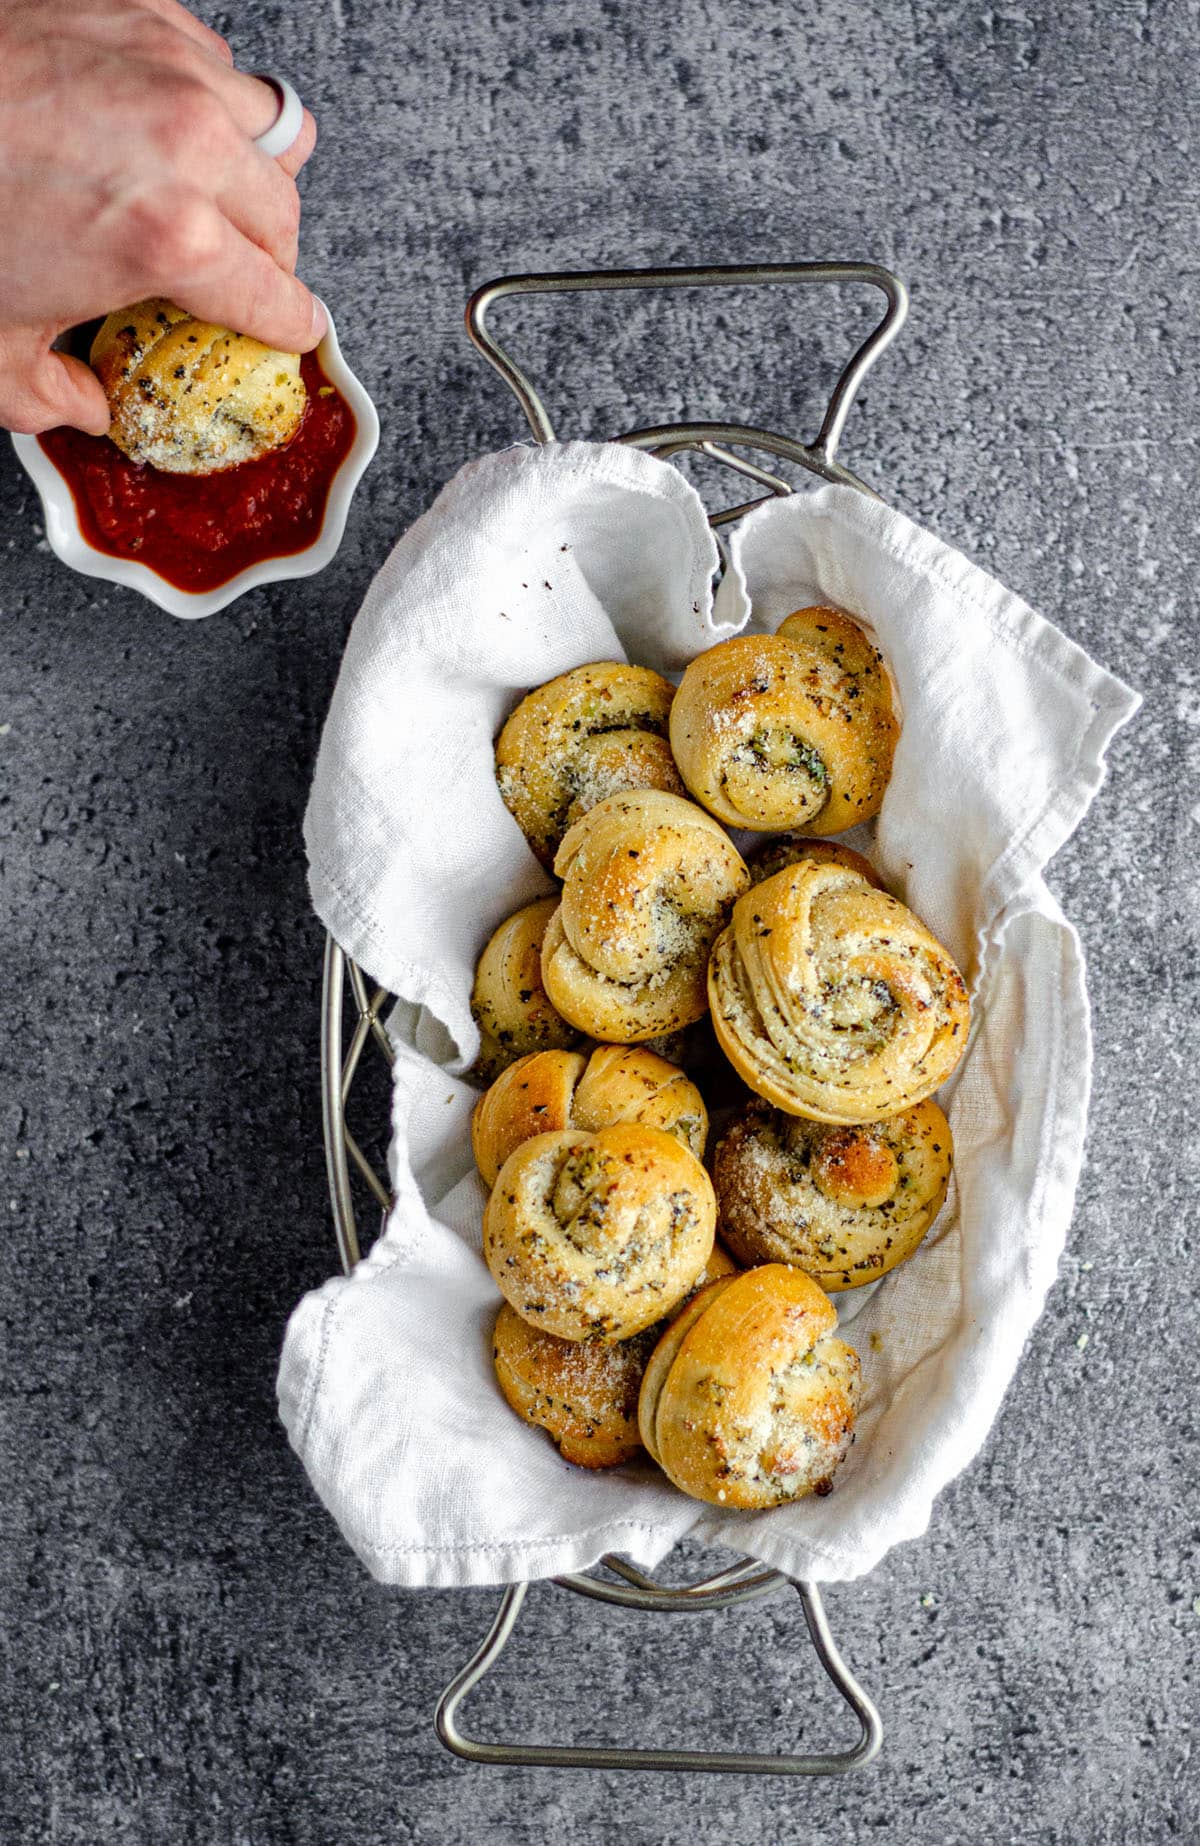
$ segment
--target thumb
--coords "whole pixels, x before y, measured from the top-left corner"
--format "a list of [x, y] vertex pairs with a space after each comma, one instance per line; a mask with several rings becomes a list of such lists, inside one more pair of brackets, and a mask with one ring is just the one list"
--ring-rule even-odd
[[52, 350], [42, 354], [30, 382], [32, 395], [44, 405], [52, 421], [46, 425], [65, 424], [94, 435], [105, 435], [110, 425], [109, 406], [100, 382], [89, 366], [73, 356]]
[[34, 434], [65, 424], [99, 435], [107, 432], [110, 420], [107, 403], [98, 379], [85, 364], [71, 356], [51, 349], [54, 328], [0, 326], [0, 426], [21, 433]]

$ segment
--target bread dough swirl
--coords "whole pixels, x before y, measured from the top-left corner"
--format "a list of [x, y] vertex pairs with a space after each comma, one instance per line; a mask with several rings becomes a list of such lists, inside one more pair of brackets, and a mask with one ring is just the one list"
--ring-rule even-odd
[[970, 1010], [963, 980], [946, 950], [905, 906], [847, 866], [803, 861], [770, 877], [737, 901], [732, 923], [715, 944], [708, 972], [714, 1030], [728, 1058], [753, 1090], [789, 1113], [831, 1123], [870, 1123], [911, 1108], [934, 1092], [956, 1066], [966, 1046]]
[[484, 1082], [491, 1082], [516, 1059], [544, 1049], [569, 1049], [579, 1045], [582, 1034], [561, 1017], [549, 1000], [542, 983], [541, 952], [547, 926], [558, 906], [558, 898], [551, 896], [528, 903], [502, 922], [488, 941], [477, 965], [471, 1000], [472, 1013], [481, 1032], [481, 1046], [474, 1073]]
[[748, 857], [747, 864], [753, 884], [760, 884], [777, 872], [807, 859], [823, 863], [832, 862], [839, 863], [859, 872], [875, 888], [881, 890], [886, 888], [867, 859], [862, 854], [839, 842], [794, 835], [782, 835], [766, 841]]
[[627, 1341], [567, 1341], [548, 1334], [524, 1321], [507, 1302], [500, 1309], [493, 1336], [493, 1360], [500, 1387], [511, 1408], [529, 1424], [545, 1429], [568, 1462], [590, 1469], [612, 1467], [629, 1459], [642, 1447], [637, 1422], [638, 1395], [645, 1365], [656, 1342], [656, 1328], [647, 1329]]
[[749, 1105], [728, 1125], [715, 1150], [712, 1168], [723, 1238], [744, 1264], [782, 1262], [801, 1269], [827, 1290], [847, 1290], [878, 1279], [914, 1253], [945, 1200], [952, 1158], [951, 1128], [937, 1103], [926, 1101], [892, 1118], [864, 1125], [834, 1127], [787, 1115], [760, 1102]]
[[685, 794], [667, 736], [669, 710], [676, 691], [670, 682], [648, 668], [615, 662], [598, 662], [578, 667], [536, 689], [523, 699], [506, 722], [496, 743], [496, 776], [501, 795], [540, 861], [550, 867], [566, 831], [602, 798], [630, 789], [655, 788]]
[[[493, 1337], [493, 1356], [498, 1382], [509, 1405], [527, 1422], [546, 1431], [559, 1447], [564, 1459], [579, 1467], [598, 1468], [616, 1466], [642, 1449], [637, 1417], [640, 1386], [645, 1367], [666, 1325], [660, 1322], [625, 1341], [566, 1341], [522, 1321], [508, 1303], [501, 1305]], [[720, 1246], [716, 1245], [695, 1286], [703, 1286], [720, 1275], [736, 1273], [736, 1266]]]
[[608, 1043], [634, 1043], [669, 1033], [701, 1017], [706, 1009], [705, 968], [711, 943], [725, 922], [734, 899], [750, 883], [746, 867], [722, 828], [705, 812], [679, 796], [659, 791], [636, 791], [602, 800], [567, 832], [555, 861], [555, 871], [564, 881], [561, 905], [547, 928], [542, 954], [543, 983], [552, 1004], [570, 1023]]
[[589, 1056], [569, 1051], [545, 1051], [517, 1060], [494, 1082], [473, 1111], [471, 1133], [476, 1162], [484, 1183], [493, 1186], [502, 1164], [521, 1142], [536, 1134], [573, 1127], [592, 1131], [623, 1121], [635, 1121], [674, 1135], [699, 1159], [703, 1158], [707, 1133], [707, 1113], [701, 1093], [682, 1070], [643, 1047], [599, 1046]]
[[639, 1426], [645, 1447], [675, 1485], [694, 1498], [735, 1509], [765, 1508], [826, 1491], [852, 1440], [860, 1388], [860, 1364], [852, 1348], [832, 1336], [838, 1315], [819, 1285], [797, 1270], [773, 1263], [712, 1284], [695, 1297], [671, 1325], [649, 1360], [639, 1398]]
[[308, 400], [297, 354], [282, 353], [244, 335], [198, 319], [165, 300], [154, 297], [109, 315], [95, 336], [89, 357], [108, 397], [112, 418], [109, 434], [118, 447], [133, 460], [171, 473], [209, 474], [259, 458], [289, 440], [299, 426]]
[[775, 635], [733, 637], [705, 651], [688, 665], [671, 710], [670, 739], [676, 762], [691, 794], [727, 825], [765, 831], [798, 827], [819, 835], [835, 834], [875, 815], [883, 802], [898, 733], [888, 676], [880, 655], [853, 621], [836, 609], [815, 606], [788, 615]]
[[522, 1318], [563, 1339], [626, 1339], [662, 1318], [692, 1287], [713, 1250], [716, 1203], [707, 1173], [683, 1143], [657, 1129], [623, 1123], [591, 1133], [573, 1130], [538, 1135], [522, 1143], [505, 1162], [489, 1198], [483, 1221], [483, 1255], [501, 1292]]

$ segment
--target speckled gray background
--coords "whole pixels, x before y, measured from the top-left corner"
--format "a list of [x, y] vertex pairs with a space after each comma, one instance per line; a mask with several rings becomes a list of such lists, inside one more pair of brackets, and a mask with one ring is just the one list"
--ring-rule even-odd
[[[1200, 1777], [1187, 1775], [1200, 1627], [1190, 1266], [1199, 1167], [1193, 1123], [1196, 1001], [1196, 324], [1195, 5], [763, 4], [481, 1], [296, 0], [217, 16], [246, 64], [287, 68], [319, 113], [322, 143], [305, 179], [305, 271], [336, 307], [346, 349], [382, 408], [385, 434], [336, 563], [315, 582], [260, 591], [198, 627], [63, 571], [47, 553], [31, 486], [2, 456], [3, 1157], [6, 1166], [0, 1450], [0, 1838], [14, 1842], [336, 1846], [438, 1842], [1086, 1842], [1196, 1840]], [[349, 621], [386, 547], [462, 460], [520, 434], [516, 406], [467, 349], [458, 322], [468, 287], [506, 269], [820, 257], [878, 258], [912, 284], [912, 321], [855, 410], [845, 454], [866, 478], [1007, 581], [1148, 696], [1087, 825], [1052, 870], [1088, 951], [1099, 1053], [1088, 1166], [1062, 1275], [982, 1458], [939, 1502], [930, 1533], [828, 1599], [837, 1634], [886, 1715], [884, 1756], [853, 1781], [797, 1785], [469, 1770], [440, 1751], [430, 1729], [435, 1694], [488, 1624], [493, 1593], [394, 1595], [369, 1583], [312, 1497], [274, 1419], [274, 1362], [288, 1306], [332, 1267], [315, 1088], [320, 933], [307, 907], [299, 826], [315, 745]], [[845, 1735], [787, 1602], [686, 1623], [603, 1611], [545, 1588], [477, 1718], [521, 1733], [811, 1743]], [[778, 295], [524, 310], [522, 342], [566, 433], [596, 434], [690, 412], [812, 428], [830, 370], [869, 310]]]

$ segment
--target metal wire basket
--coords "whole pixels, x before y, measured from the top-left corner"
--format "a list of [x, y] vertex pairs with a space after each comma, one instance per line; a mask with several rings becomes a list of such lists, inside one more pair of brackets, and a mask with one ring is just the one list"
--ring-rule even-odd
[[[746, 1560], [682, 1588], [662, 1584], [617, 1555], [607, 1555], [593, 1573], [569, 1573], [553, 1580], [558, 1586], [613, 1606], [665, 1613], [725, 1609], [790, 1589], [798, 1591], [812, 1645], [825, 1672], [860, 1724], [860, 1739], [846, 1751], [809, 1754], [554, 1745], [532, 1742], [486, 1742], [465, 1736], [458, 1723], [462, 1702], [496, 1662], [514, 1630], [529, 1586], [522, 1582], [505, 1588], [495, 1620], [481, 1647], [443, 1693], [436, 1712], [437, 1735], [452, 1752], [475, 1763], [616, 1769], [684, 1770], [790, 1776], [841, 1774], [869, 1764], [883, 1741], [880, 1715], [836, 1649], [817, 1586]], [[488, 330], [487, 315], [496, 303], [509, 296], [583, 291], [780, 284], [867, 284], [883, 292], [885, 313], [839, 374], [816, 438], [810, 445], [754, 426], [704, 422], [641, 428], [614, 438], [665, 459], [690, 451], [709, 457], [766, 490], [761, 496], [710, 515], [714, 528], [737, 518], [767, 498], [793, 491], [786, 480], [733, 450], [747, 448], [798, 464], [811, 473], [874, 496], [873, 490], [836, 459], [836, 450], [854, 397], [870, 367], [899, 332], [907, 311], [907, 293], [901, 281], [886, 269], [870, 264], [799, 264], [568, 273], [501, 278], [480, 288], [467, 304], [466, 325], [471, 341], [513, 390], [539, 443], [556, 439], [549, 415], [533, 384]], [[347, 1274], [361, 1258], [352, 1177], [357, 1174], [386, 1217], [391, 1201], [387, 1186], [347, 1125], [347, 1105], [368, 1043], [390, 1064], [395, 1057], [382, 1019], [393, 998], [382, 988], [371, 991], [362, 969], [328, 936], [324, 961], [321, 1058], [324, 1138], [333, 1217], [340, 1259]]]

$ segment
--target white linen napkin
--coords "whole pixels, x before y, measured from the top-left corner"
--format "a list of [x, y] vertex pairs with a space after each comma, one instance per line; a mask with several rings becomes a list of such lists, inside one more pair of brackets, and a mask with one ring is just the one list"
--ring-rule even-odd
[[[729, 535], [727, 568], [713, 603], [718, 552], [698, 497], [673, 467], [620, 445], [568, 443], [514, 448], [464, 468], [396, 547], [372, 586], [352, 632], [322, 741], [306, 823], [313, 901], [323, 922], [372, 977], [398, 994], [391, 1172], [397, 1200], [383, 1235], [357, 1271], [306, 1296], [288, 1323], [279, 1378], [280, 1415], [318, 1493], [374, 1576], [402, 1585], [494, 1584], [583, 1568], [613, 1549], [650, 1568], [685, 1534], [733, 1548], [804, 1579], [853, 1578], [927, 1525], [935, 1495], [981, 1447], [1055, 1273], [1072, 1208], [1085, 1134], [1091, 1053], [1081, 948], [1040, 876], [1099, 788], [1108, 739], [1136, 710], [1137, 697], [989, 575], [901, 515], [849, 489], [825, 485], [761, 507]], [[493, 1378], [490, 1333], [499, 1298], [479, 1252], [483, 1190], [472, 1165], [467, 1121], [477, 1093], [459, 1078], [478, 1050], [469, 1002], [475, 958], [498, 921], [549, 885], [500, 799], [493, 777], [492, 739], [519, 695], [574, 664], [623, 656], [671, 673], [721, 636], [823, 600], [872, 627], [894, 675], [905, 720], [879, 823], [851, 837], [954, 954], [973, 992], [969, 1052], [944, 1093], [956, 1144], [955, 1178], [944, 1212], [917, 1254], [871, 1291], [839, 1298], [865, 1373], [857, 1439], [828, 1496], [749, 1516], [689, 1501], [645, 1461], [598, 1474], [575, 1469], [507, 1407]]]

